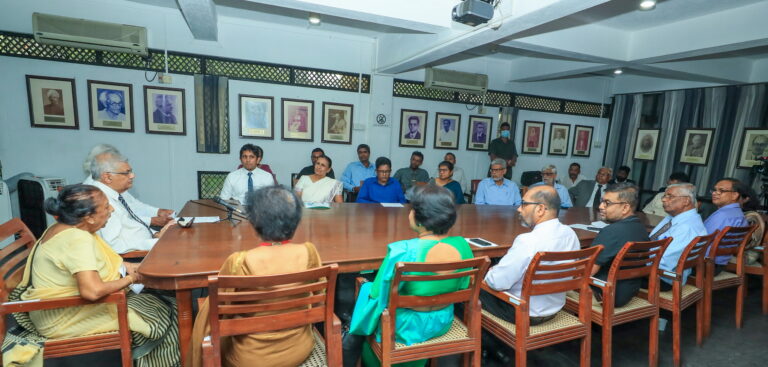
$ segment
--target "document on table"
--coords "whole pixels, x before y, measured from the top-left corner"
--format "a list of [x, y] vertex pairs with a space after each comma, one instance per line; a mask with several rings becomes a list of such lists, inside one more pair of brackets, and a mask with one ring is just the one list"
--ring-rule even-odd
[[215, 223], [220, 221], [220, 218], [216, 216], [210, 216], [208, 217], [194, 217], [194, 222], [195, 224], [206, 223]]
[[324, 202], [307, 202], [304, 204], [305, 208], [312, 209], [330, 209], [330, 203]]
[[571, 224], [570, 227], [576, 229], [587, 230], [585, 231], [599, 232], [600, 228], [594, 227], [592, 225], [582, 224]]
[[402, 204], [398, 203], [381, 203], [382, 206], [385, 207], [400, 208], [405, 207]]

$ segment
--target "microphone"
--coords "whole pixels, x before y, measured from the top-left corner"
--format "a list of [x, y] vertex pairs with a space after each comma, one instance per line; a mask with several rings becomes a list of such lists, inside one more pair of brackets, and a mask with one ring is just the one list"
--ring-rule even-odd
[[246, 215], [241, 210], [226, 201], [222, 199], [218, 196], [217, 196], [213, 198], [214, 202], [223, 206], [229, 211], [237, 213], [241, 215]]

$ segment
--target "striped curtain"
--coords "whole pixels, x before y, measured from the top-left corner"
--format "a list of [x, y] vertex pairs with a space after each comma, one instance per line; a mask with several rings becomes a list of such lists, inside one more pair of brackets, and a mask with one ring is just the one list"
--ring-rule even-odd
[[197, 143], [197, 153], [211, 153], [228, 154], [230, 150], [228, 111], [228, 77], [198, 74], [194, 76]]

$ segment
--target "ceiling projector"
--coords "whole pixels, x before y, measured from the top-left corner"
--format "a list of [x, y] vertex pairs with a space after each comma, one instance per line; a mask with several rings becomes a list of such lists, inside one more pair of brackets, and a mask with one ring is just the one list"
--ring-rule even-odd
[[490, 0], [485, 1], [483, 0], [464, 0], [454, 7], [452, 13], [452, 17], [454, 21], [469, 25], [474, 26], [488, 22], [493, 16], [493, 6], [489, 3]]

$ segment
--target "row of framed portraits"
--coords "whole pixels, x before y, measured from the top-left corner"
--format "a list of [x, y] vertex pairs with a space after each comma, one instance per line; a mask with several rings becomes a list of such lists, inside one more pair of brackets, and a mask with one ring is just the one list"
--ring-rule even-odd
[[[42, 76], [26, 75], [27, 92], [31, 127], [79, 129], [79, 123], [77, 106], [75, 80], [71, 79]], [[87, 80], [90, 129], [126, 132], [134, 132], [133, 86], [129, 84], [91, 80]], [[147, 133], [181, 135], [186, 135], [185, 94], [184, 89], [144, 86], [145, 128]]]
[[[420, 110], [402, 109], [400, 115], [399, 147], [425, 147], [428, 125], [428, 112]], [[435, 112], [435, 126], [433, 140], [433, 148], [440, 149], [458, 150], [459, 146], [461, 126], [461, 115], [441, 112]], [[489, 145], [493, 120], [491, 117], [475, 115], [470, 115], [467, 134], [467, 150], [486, 151]]]
[[[707, 128], [685, 129], [682, 149], [679, 162], [694, 165], [708, 165], [715, 129]], [[756, 165], [763, 164], [757, 159], [768, 155], [768, 129], [752, 128], [746, 128], [742, 135], [737, 168], [751, 168]], [[654, 161], [657, 155], [661, 129], [638, 129], [636, 139], [633, 156], [634, 160]]]
[[[593, 127], [581, 125], [573, 125], [558, 123], [551, 123], [549, 131], [547, 153], [549, 155], [554, 155], [567, 156], [569, 151], [569, 141], [570, 143], [570, 154], [573, 156], [588, 157], [591, 155], [591, 151], [593, 132]], [[525, 121], [524, 124], [522, 148], [521, 152], [524, 154], [541, 154], [545, 151], [543, 145], [546, 123], [537, 121]], [[572, 139], [570, 134], [572, 126], [575, 130]]]

